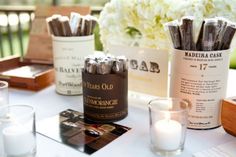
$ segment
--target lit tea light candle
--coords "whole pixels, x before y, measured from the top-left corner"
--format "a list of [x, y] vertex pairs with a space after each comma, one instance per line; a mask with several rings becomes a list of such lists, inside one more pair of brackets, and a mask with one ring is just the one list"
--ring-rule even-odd
[[24, 155], [31, 154], [36, 145], [33, 132], [32, 131], [32, 130], [26, 128], [20, 125], [13, 125], [3, 129], [3, 140], [5, 153], [12, 156], [20, 156]]
[[155, 137], [154, 141], [155, 145], [158, 149], [165, 150], [175, 150], [179, 148], [181, 141], [182, 131], [182, 127], [180, 123], [174, 120], [172, 120], [170, 119], [170, 115], [171, 114], [167, 113], [166, 118], [162, 120], [157, 121], [154, 125], [154, 137]]

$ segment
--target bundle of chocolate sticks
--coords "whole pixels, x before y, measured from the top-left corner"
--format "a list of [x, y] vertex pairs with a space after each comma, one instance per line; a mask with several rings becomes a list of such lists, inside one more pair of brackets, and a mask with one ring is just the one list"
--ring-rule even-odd
[[97, 23], [97, 18], [93, 16], [89, 15], [83, 16], [78, 13], [72, 12], [70, 16], [70, 18], [66, 16], [58, 15], [60, 14], [55, 14], [50, 17], [49, 16], [46, 20], [50, 34], [57, 36], [69, 37], [74, 36], [85, 36], [92, 35], [95, 27]]
[[102, 75], [106, 74], [117, 73], [121, 73], [127, 71], [128, 67], [126, 66], [128, 65], [127, 60], [125, 56], [119, 56], [115, 57], [110, 55], [90, 55], [85, 59], [84, 68], [85, 72], [92, 74], [102, 74]]
[[[165, 24], [165, 28], [167, 28], [169, 32], [173, 45], [175, 49], [185, 50], [196, 51], [207, 51], [224, 50], [229, 49], [236, 30], [236, 24], [224, 18], [220, 17], [206, 19], [202, 22], [200, 31], [199, 32], [195, 32], [194, 27], [194, 18], [190, 16], [186, 16], [181, 19], [181, 22], [177, 21], [177, 20], [169, 22]], [[194, 39], [194, 35], [198, 33], [198, 37], [196, 41]]]

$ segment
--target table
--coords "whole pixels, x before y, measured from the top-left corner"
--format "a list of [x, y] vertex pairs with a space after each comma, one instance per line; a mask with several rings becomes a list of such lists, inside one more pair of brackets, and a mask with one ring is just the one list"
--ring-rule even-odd
[[[122, 154], [122, 157], [152, 157], [157, 156], [150, 151], [149, 142], [149, 123], [147, 106], [147, 102], [141, 100], [137, 101], [133, 97], [129, 99], [129, 113], [128, 117], [123, 120], [118, 122], [118, 124], [124, 125], [128, 126], [132, 128], [128, 133], [126, 133], [117, 139], [92, 155], [90, 156], [94, 157], [120, 157]], [[34, 106], [36, 110], [36, 121], [41, 120], [45, 118], [53, 116], [64, 110], [69, 108], [74, 109], [79, 111], [83, 111], [82, 96], [64, 96], [60, 95], [55, 92], [55, 86], [54, 85], [37, 92], [33, 92], [29, 91], [10, 88], [9, 92], [10, 96], [10, 104], [28, 104]], [[225, 143], [231, 141], [236, 141], [236, 138], [228, 134], [221, 127], [216, 129], [210, 130], [201, 131], [193, 130], [187, 130], [187, 134], [184, 152], [179, 157], [190, 157], [193, 153], [210, 148], [217, 145]], [[37, 134], [37, 157], [87, 157], [87, 155], [67, 146], [64, 145], [39, 134]], [[227, 97], [234, 96], [236, 95], [236, 92], [234, 82], [236, 78], [236, 70], [230, 70], [229, 75], [228, 84]]]

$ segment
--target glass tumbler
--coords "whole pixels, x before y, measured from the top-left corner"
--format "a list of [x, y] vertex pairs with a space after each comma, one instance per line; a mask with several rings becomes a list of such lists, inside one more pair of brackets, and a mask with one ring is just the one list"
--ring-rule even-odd
[[35, 112], [33, 108], [33, 107], [26, 105], [9, 105], [11, 106], [6, 106], [0, 107], [0, 112], [3, 111], [8, 111], [7, 116], [4, 116], [0, 117], [0, 140], [1, 140], [3, 153], [1, 155], [5, 157], [34, 157], [36, 153], [36, 139], [35, 118]]
[[187, 123], [188, 103], [182, 99], [176, 98], [160, 98], [152, 100], [151, 100], [148, 105], [149, 109], [150, 127], [150, 136], [151, 148], [153, 152], [159, 155], [164, 156], [172, 156], [180, 154], [183, 151], [184, 147]]
[[0, 106], [7, 105], [8, 103], [8, 82], [4, 81], [0, 81]]

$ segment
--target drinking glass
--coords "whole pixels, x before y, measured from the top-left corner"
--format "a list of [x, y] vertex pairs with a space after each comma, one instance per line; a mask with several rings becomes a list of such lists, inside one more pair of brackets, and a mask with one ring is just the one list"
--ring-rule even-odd
[[176, 98], [159, 98], [153, 100], [149, 102], [148, 106], [149, 108], [150, 128], [150, 132], [151, 148], [153, 152], [162, 156], [170, 156], [179, 154], [183, 151], [184, 147], [187, 123], [188, 103], [182, 99]]
[[2, 143], [3, 155], [5, 157], [31, 157], [35, 156], [36, 152], [36, 139], [35, 118], [35, 113], [34, 108], [28, 105], [11, 105], [9, 106], [4, 106], [0, 108], [0, 112], [2, 111], [6, 111], [7, 109], [7, 113], [5, 116], [1, 116], [0, 119], [0, 139]]

